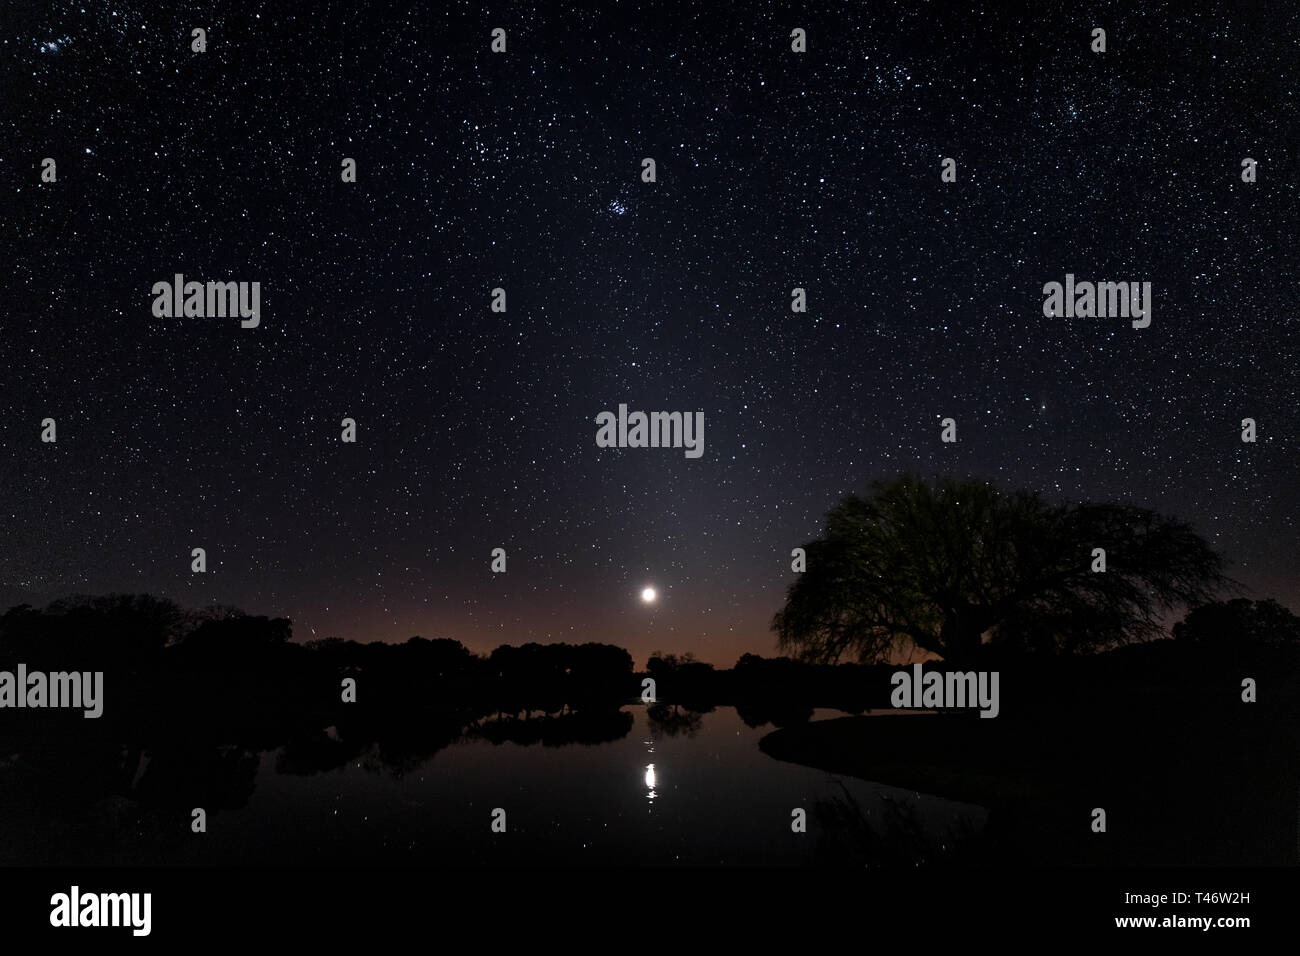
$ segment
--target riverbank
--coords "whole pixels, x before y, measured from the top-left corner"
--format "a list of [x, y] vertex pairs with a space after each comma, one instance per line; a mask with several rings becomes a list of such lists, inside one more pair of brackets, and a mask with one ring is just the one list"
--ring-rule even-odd
[[[1004, 863], [1158, 865], [1294, 865], [1300, 861], [1300, 760], [1295, 729], [1263, 712], [1241, 707], [1210, 707], [1170, 714], [1129, 707], [1093, 714], [1045, 713], [1035, 719], [979, 720], [965, 714], [905, 714], [842, 718], [786, 727], [764, 736], [758, 746], [768, 756], [833, 773], [975, 804], [989, 809], [989, 823], [968, 854], [972, 862]], [[1095, 830], [1096, 809], [1105, 810], [1105, 832]]]

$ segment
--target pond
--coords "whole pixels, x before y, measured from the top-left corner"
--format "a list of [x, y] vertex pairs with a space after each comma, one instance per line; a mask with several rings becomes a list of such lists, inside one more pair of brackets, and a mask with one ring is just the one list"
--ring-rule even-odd
[[[889, 864], [934, 862], [950, 854], [956, 844], [979, 833], [988, 815], [982, 808], [777, 761], [759, 751], [758, 741], [773, 727], [748, 727], [732, 706], [694, 714], [669, 726], [652, 720], [644, 704], [622, 707], [631, 730], [619, 739], [593, 744], [494, 743], [472, 732], [429, 758], [395, 772], [377, 753], [365, 753], [332, 770], [285, 772], [280, 749], [257, 753], [251, 792], [239, 807], [209, 811], [206, 833], [191, 834], [185, 819], [180, 840], [152, 833], [149, 821], [121, 807], [123, 831], [100, 862], [185, 864], [477, 866], [797, 865], [819, 863]], [[806, 811], [806, 833], [792, 832], [795, 809]], [[505, 832], [492, 832], [493, 812], [504, 809]], [[813, 719], [841, 716], [839, 711], [821, 710]]]

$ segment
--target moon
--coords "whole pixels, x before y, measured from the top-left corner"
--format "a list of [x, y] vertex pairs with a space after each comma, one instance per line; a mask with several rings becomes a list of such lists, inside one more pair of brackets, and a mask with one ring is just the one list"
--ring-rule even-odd
[[645, 587], [641, 592], [641, 598], [643, 602], [649, 604], [654, 603], [657, 597], [657, 591], [652, 587]]

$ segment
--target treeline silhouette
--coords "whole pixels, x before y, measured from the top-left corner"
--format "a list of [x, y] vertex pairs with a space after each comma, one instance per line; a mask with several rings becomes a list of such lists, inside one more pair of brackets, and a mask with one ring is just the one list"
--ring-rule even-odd
[[[855, 712], [887, 704], [889, 665], [815, 665], [789, 659], [743, 654], [734, 668], [720, 670], [691, 657], [655, 652], [640, 673], [627, 649], [604, 643], [502, 645], [486, 655], [475, 654], [457, 640], [414, 637], [400, 644], [328, 638], [295, 644], [289, 619], [250, 615], [229, 607], [189, 610], [147, 594], [61, 599], [40, 610], [23, 604], [0, 615], [0, 667], [12, 670], [21, 661], [31, 670], [105, 671], [105, 715], [96, 724], [167, 726], [183, 736], [265, 743], [358, 720], [383, 721], [396, 716], [471, 725], [485, 721], [565, 716], [577, 739], [588, 739], [592, 728], [576, 729], [575, 715], [613, 710], [642, 697], [644, 677], [655, 679], [655, 696], [689, 710], [706, 710], [721, 705], [737, 705], [752, 726], [805, 720], [816, 706]], [[355, 703], [344, 703], [341, 682], [349, 677], [356, 682]]]
[[[890, 706], [891, 678], [901, 664], [828, 664], [744, 654], [731, 669], [720, 669], [687, 655], [654, 652], [640, 673], [627, 649], [604, 643], [502, 645], [486, 655], [475, 654], [457, 640], [414, 637], [403, 643], [363, 643], [335, 638], [294, 643], [289, 619], [250, 615], [226, 606], [192, 611], [146, 594], [63, 599], [40, 610], [23, 604], [0, 615], [0, 669], [104, 671], [104, 717], [74, 724], [82, 734], [95, 727], [269, 748], [301, 735], [320, 735], [322, 728], [387, 730], [398, 717], [406, 727], [482, 730], [485, 723], [566, 718], [542, 732], [494, 728], [485, 739], [551, 742], [605, 740], [619, 724], [602, 716], [642, 697], [647, 677], [654, 680], [654, 697], [668, 705], [650, 711], [705, 713], [718, 706], [735, 706], [748, 726], [785, 725], [806, 721], [817, 707], [855, 714]], [[1174, 628], [1174, 641], [1155, 641], [1083, 657], [1028, 652], [988, 643], [962, 666], [1024, 674], [1024, 680], [1002, 680], [1002, 714], [1018, 708], [1032, 713], [1076, 682], [1123, 681], [1139, 660], [1156, 660], [1167, 679], [1183, 687], [1206, 676], [1206, 660], [1284, 673], [1300, 645], [1300, 619], [1276, 602], [1238, 599], [1199, 606]], [[38, 711], [13, 710], [2, 727], [14, 727], [40, 714], [41, 725], [66, 725]], [[355, 682], [355, 702], [344, 702], [342, 687], [348, 677]], [[950, 667], [934, 659], [926, 667]]]

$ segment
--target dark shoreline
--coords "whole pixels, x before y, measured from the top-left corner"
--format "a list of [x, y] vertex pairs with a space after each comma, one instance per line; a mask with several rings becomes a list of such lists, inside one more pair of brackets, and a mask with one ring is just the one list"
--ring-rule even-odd
[[[774, 759], [983, 807], [989, 811], [989, 823], [968, 851], [972, 862], [1085, 865], [1294, 865], [1300, 861], [1300, 733], [1295, 724], [1240, 705], [1235, 708], [1202, 706], [1171, 722], [1123, 705], [1097, 715], [1089, 728], [1067, 723], [1069, 712], [1004, 722], [951, 714], [844, 717], [777, 729], [759, 740], [760, 750]], [[1107, 832], [1092, 831], [1093, 812], [1098, 806], [1107, 812]]]

